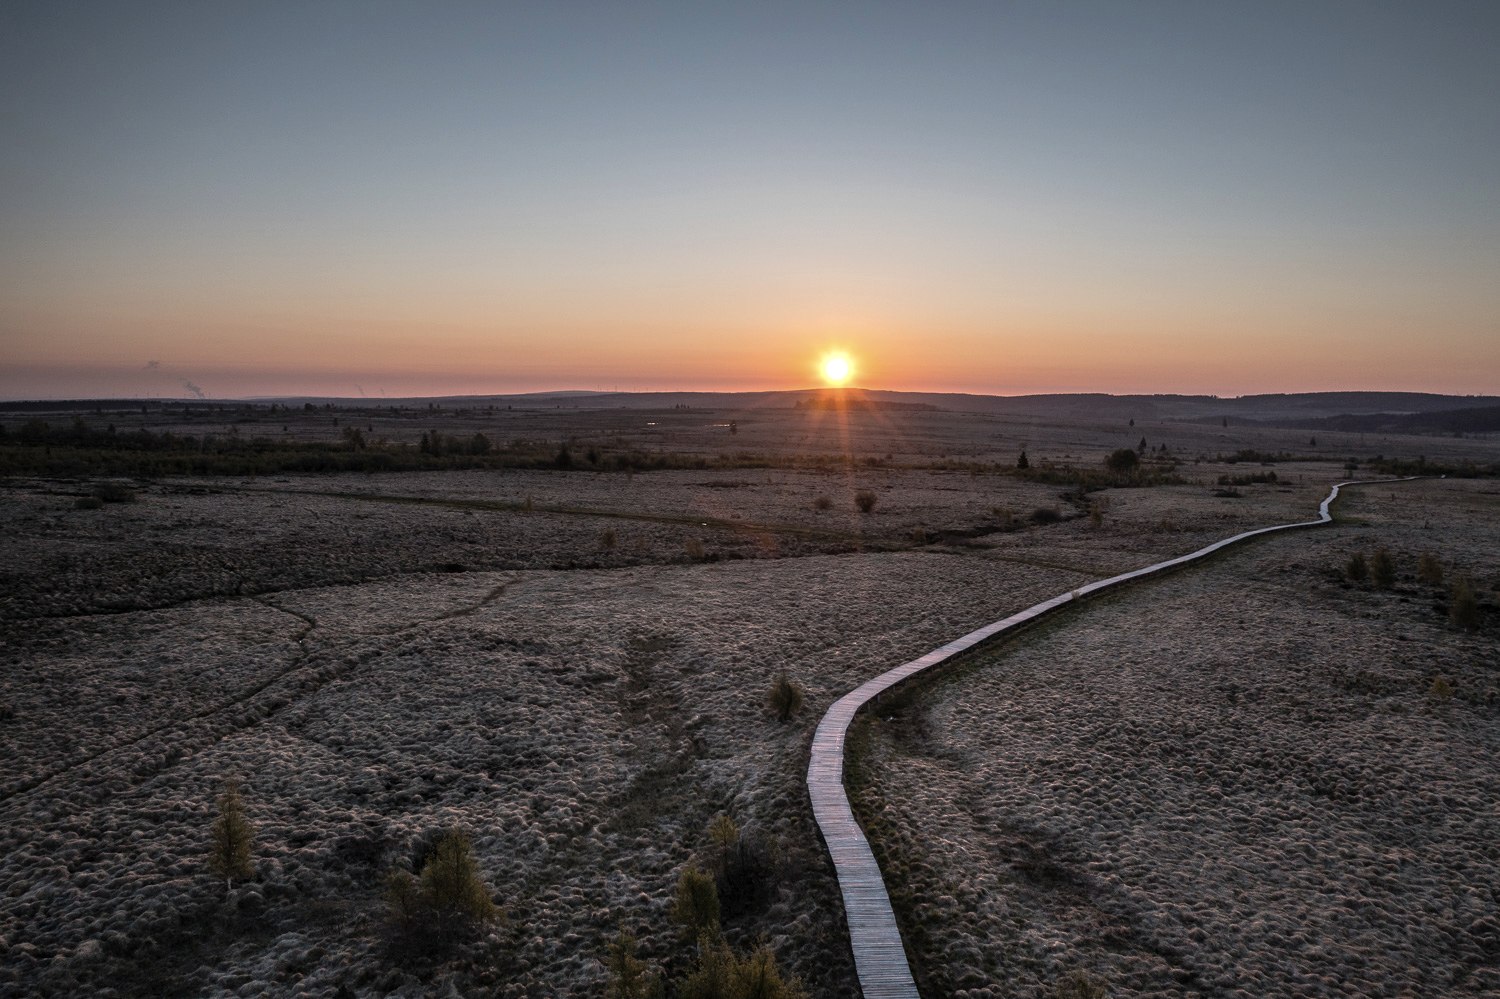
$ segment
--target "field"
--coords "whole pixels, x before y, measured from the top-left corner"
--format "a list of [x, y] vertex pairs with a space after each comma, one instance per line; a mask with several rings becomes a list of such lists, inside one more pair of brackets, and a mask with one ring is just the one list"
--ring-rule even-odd
[[[1251, 527], [1309, 518], [1329, 484], [1378, 455], [1456, 464], [1500, 459], [1495, 440], [1346, 435], [1141, 421], [1050, 423], [946, 412], [534, 410], [277, 414], [271, 432], [306, 446], [338, 446], [355, 422], [374, 449], [479, 434], [547, 464], [362, 473], [103, 477], [15, 470], [1, 487], [0, 995], [602, 995], [606, 947], [622, 926], [639, 936], [642, 956], [675, 979], [693, 962], [668, 913], [682, 869], [710, 856], [709, 822], [728, 814], [768, 857], [756, 886], [724, 909], [725, 936], [742, 951], [763, 940], [816, 997], [857, 995], [838, 894], [801, 786], [811, 731], [826, 705], [862, 680], [1039, 599]], [[865, 729], [857, 771], [927, 995], [1042, 995], [1073, 969], [1147, 995], [1480, 993], [1497, 987], [1496, 662], [1499, 489], [1491, 477], [1379, 487], [1350, 498], [1342, 526], [1267, 541], [1072, 613], [884, 706]], [[385, 889], [391, 869], [417, 871], [439, 834], [467, 830], [481, 874], [506, 917], [445, 948], [414, 952], [391, 926]], [[206, 865], [217, 792], [237, 777], [255, 833], [252, 876], [229, 889]], [[1415, 580], [1416, 558], [1429, 551], [1476, 583], [1479, 631], [1447, 622], [1448, 589]], [[1342, 579], [1350, 554], [1392, 550], [1400, 578], [1389, 591]], [[1073, 480], [1145, 438], [1143, 485]], [[782, 723], [765, 706], [773, 677], [783, 672], [805, 690], [802, 710]], [[171, 418], [174, 434], [224, 435], [238, 416], [204, 410]], [[85, 425], [163, 431], [162, 414], [83, 413]], [[641, 470], [610, 455], [655, 455], [659, 470]]]

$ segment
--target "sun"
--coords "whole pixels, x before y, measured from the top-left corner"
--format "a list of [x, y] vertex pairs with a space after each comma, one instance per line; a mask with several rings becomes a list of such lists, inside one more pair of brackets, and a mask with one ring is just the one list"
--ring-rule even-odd
[[834, 387], [844, 386], [850, 379], [854, 372], [854, 363], [847, 353], [840, 351], [834, 351], [823, 355], [819, 365], [819, 370], [826, 383]]

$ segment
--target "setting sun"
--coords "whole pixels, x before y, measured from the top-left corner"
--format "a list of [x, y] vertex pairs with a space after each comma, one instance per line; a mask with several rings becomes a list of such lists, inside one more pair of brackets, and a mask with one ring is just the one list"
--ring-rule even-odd
[[821, 359], [819, 369], [822, 377], [831, 386], [838, 387], [847, 383], [852, 376], [854, 368], [852, 359], [845, 352], [830, 352]]

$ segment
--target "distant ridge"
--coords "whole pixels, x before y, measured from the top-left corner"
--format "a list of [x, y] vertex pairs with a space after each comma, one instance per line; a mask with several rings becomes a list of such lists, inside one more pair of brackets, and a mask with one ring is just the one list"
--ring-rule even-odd
[[[1010, 396], [881, 390], [812, 388], [797, 390], [737, 392], [603, 392], [576, 390], [486, 395], [359, 398], [319, 396], [260, 397], [249, 400], [180, 399], [147, 401], [140, 399], [0, 402], [0, 411], [40, 413], [87, 409], [127, 409], [149, 404], [204, 408], [242, 403], [349, 408], [423, 407], [466, 408], [670, 409], [676, 407], [699, 409], [825, 408], [845, 404], [864, 409], [920, 412], [926, 410], [1067, 419], [1216, 421], [1224, 419], [1244, 420], [1290, 427], [1317, 426], [1321, 420], [1387, 417], [1379, 427], [1411, 426], [1406, 432], [1440, 432], [1452, 428], [1435, 414], [1500, 407], [1500, 396], [1460, 396], [1407, 392], [1329, 392], [1263, 394], [1221, 398], [1213, 395], [1112, 395], [1104, 393], [1069, 393]], [[1488, 417], [1476, 414], [1473, 419], [1483, 423]], [[1412, 417], [1405, 425], [1397, 418]]]

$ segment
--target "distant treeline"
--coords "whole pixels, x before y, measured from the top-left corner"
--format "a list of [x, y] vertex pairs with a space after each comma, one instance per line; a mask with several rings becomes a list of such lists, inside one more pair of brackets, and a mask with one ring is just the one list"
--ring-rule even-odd
[[1347, 432], [1457, 435], [1500, 431], [1500, 405], [1442, 411], [1396, 414], [1341, 415], [1317, 420], [1300, 421], [1296, 426]]

